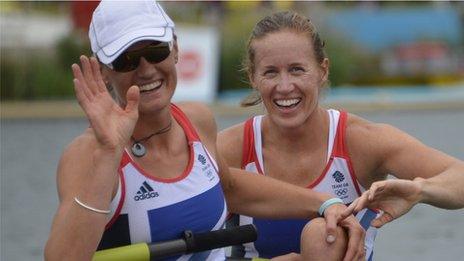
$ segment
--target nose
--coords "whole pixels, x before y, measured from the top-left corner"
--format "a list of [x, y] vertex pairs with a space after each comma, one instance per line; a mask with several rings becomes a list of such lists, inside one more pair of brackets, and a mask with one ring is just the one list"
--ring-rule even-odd
[[277, 84], [277, 91], [284, 93], [288, 93], [292, 91], [294, 88], [294, 86], [291, 77], [286, 73], [282, 73], [279, 78], [279, 82]]
[[139, 61], [139, 64], [136, 70], [137, 76], [141, 78], [151, 78], [156, 71], [156, 67], [155, 65], [150, 63], [143, 57], [141, 57]]

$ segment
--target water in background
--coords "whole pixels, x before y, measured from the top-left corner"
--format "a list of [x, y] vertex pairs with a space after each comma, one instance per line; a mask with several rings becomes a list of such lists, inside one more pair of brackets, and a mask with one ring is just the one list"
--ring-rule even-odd
[[[58, 204], [56, 191], [55, 172], [59, 156], [68, 143], [88, 126], [85, 119], [60, 120], [2, 120], [1, 125], [1, 196], [1, 251], [0, 260], [9, 261], [43, 260], [43, 247], [47, 239], [53, 215]], [[464, 255], [464, 210], [452, 211], [442, 210], [420, 204], [405, 216], [380, 230], [376, 241], [375, 260], [419, 260], [423, 261], [442, 260], [461, 260]], [[405, 111], [360, 113], [361, 116], [373, 121], [389, 123], [411, 134], [427, 144], [460, 159], [464, 159], [464, 110], [442, 110], [440, 111]], [[227, 127], [244, 120], [247, 116], [218, 118], [219, 129]]]

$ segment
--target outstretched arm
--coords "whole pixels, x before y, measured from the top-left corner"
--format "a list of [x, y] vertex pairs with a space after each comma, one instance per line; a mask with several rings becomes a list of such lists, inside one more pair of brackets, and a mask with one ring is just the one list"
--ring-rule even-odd
[[108, 218], [106, 211], [109, 207], [113, 191], [118, 181], [117, 171], [123, 150], [130, 137], [138, 117], [138, 91], [136, 87], [131, 87], [127, 94], [128, 103], [125, 109], [120, 108], [111, 98], [102, 80], [97, 59], [81, 56], [81, 67], [73, 63], [74, 85], [77, 99], [92, 126], [82, 135], [73, 141], [62, 155], [57, 172], [57, 183], [60, 203], [54, 218], [50, 235], [45, 248], [45, 260], [90, 260], [99, 242]]
[[440, 208], [451, 209], [464, 208], [464, 164], [457, 163], [451, 166], [448, 170], [436, 176], [426, 179], [418, 177], [413, 180], [395, 179], [386, 180], [373, 183], [369, 190], [366, 191], [347, 208], [344, 214], [347, 215], [353, 212], [357, 212], [366, 207], [379, 209], [384, 212], [377, 219], [373, 220], [372, 225], [376, 227], [380, 227], [405, 214], [417, 203], [426, 203]]
[[[405, 133], [393, 127], [383, 124], [374, 124], [363, 122], [358, 120], [354, 125], [352, 133], [356, 141], [356, 135], [362, 136], [362, 142], [357, 142], [365, 147], [358, 150], [365, 153], [359, 155], [370, 155], [364, 160], [374, 159], [377, 167], [372, 173], [380, 173], [380, 177], [371, 177], [375, 180], [383, 178], [387, 174], [391, 174], [398, 178], [388, 180], [373, 182], [370, 187], [363, 195], [350, 205], [344, 214], [351, 214], [351, 211], [357, 212], [366, 207], [382, 209], [383, 214], [372, 222], [373, 226], [379, 227], [405, 214], [417, 203], [425, 203], [441, 208], [454, 209], [464, 207], [464, 162], [454, 158], [442, 152], [426, 146], [416, 139]], [[351, 147], [356, 148], [356, 143]]]
[[447, 209], [455, 209], [464, 208], [464, 162], [457, 162], [452, 165], [444, 172], [436, 176], [427, 179], [417, 178], [414, 181], [418, 183], [421, 189], [421, 195], [420, 202]]

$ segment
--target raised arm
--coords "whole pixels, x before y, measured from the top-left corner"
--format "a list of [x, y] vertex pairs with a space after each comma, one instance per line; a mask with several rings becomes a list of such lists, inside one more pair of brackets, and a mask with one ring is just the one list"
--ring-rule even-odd
[[128, 91], [127, 98], [128, 102], [125, 109], [121, 109], [111, 98], [102, 80], [98, 63], [95, 59], [82, 56], [81, 61], [82, 70], [76, 63], [72, 67], [74, 78], [74, 87], [78, 101], [88, 118], [91, 126], [86, 132], [71, 143], [62, 155], [57, 172], [57, 183], [60, 202], [52, 224], [51, 232], [45, 248], [45, 260], [90, 260], [100, 241], [105, 225], [108, 221], [107, 213], [112, 196], [118, 181], [117, 171], [124, 147], [128, 141], [135, 125], [138, 115], [137, 109], [138, 101], [138, 89], [134, 86]]

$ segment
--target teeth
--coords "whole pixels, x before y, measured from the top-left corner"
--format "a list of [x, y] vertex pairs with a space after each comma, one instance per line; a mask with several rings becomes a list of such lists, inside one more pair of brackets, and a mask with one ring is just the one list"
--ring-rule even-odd
[[160, 87], [160, 86], [162, 82], [159, 80], [160, 81], [156, 81], [152, 83], [145, 85], [143, 85], [139, 87], [140, 91], [149, 91], [154, 89]]
[[289, 99], [275, 100], [275, 102], [277, 105], [287, 107], [297, 104], [300, 100], [301, 99], [297, 98], [295, 99]]

